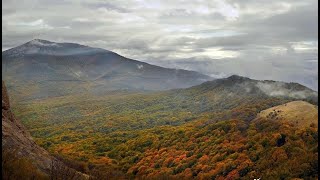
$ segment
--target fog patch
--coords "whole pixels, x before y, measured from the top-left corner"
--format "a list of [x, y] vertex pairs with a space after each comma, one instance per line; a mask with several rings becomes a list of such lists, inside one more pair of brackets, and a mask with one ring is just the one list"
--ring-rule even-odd
[[250, 93], [251, 92], [251, 88], [249, 87], [245, 87], [245, 89], [246, 93]]
[[36, 39], [31, 41], [30, 40], [30, 45], [41, 46], [54, 47], [58, 47], [60, 46], [56, 43], [43, 41]]
[[306, 88], [305, 90], [294, 90], [288, 87], [285, 87], [286, 83], [280, 82], [258, 82], [257, 84], [256, 82], [256, 87], [258, 87], [261, 91], [270, 96], [282, 96], [286, 97], [306, 99], [307, 98], [317, 96], [317, 93], [311, 90]]
[[215, 79], [219, 79], [228, 77], [228, 75], [222, 72], [223, 73], [217, 73], [209, 74], [210, 77]]
[[143, 69], [143, 65], [141, 65], [137, 64], [137, 68], [139, 69]]

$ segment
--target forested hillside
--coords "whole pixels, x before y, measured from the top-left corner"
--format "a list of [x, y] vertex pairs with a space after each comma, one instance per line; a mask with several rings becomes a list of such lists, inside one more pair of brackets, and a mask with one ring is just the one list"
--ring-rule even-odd
[[[228, 78], [205, 83], [191, 88], [149, 93], [122, 91], [114, 91], [102, 96], [93, 96], [88, 94], [64, 96], [18, 103], [15, 108], [15, 112], [22, 120], [38, 143], [52, 153], [57, 154], [63, 159], [81, 164], [80, 170], [85, 173], [90, 173], [93, 169], [100, 174], [113, 172], [112, 177], [118, 176], [127, 178], [140, 177], [150, 178], [219, 179], [249, 179], [262, 177], [266, 179], [307, 178], [315, 179], [318, 175], [317, 167], [318, 129], [316, 125], [312, 123], [302, 128], [286, 122], [273, 120], [262, 117], [256, 117], [258, 113], [269, 108], [296, 100], [304, 100], [317, 105], [317, 94], [296, 84], [277, 84], [278, 90], [290, 92], [289, 94], [284, 94], [269, 95], [260, 85], [278, 83], [269, 81], [263, 82], [237, 76], [232, 76]], [[301, 121], [300, 117], [296, 117], [296, 121]]]

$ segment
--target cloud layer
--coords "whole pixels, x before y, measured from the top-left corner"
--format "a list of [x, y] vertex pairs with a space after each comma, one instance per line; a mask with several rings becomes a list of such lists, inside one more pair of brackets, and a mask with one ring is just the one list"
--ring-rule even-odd
[[55, 1], [43, 0], [3, 0], [2, 29], [2, 49], [5, 50], [36, 38], [45, 39], [58, 42], [74, 42], [102, 48], [114, 51], [126, 57], [167, 67], [173, 67], [194, 70], [217, 77], [221, 77], [236, 74], [258, 79], [268, 79], [300, 83], [317, 90], [318, 86], [318, 17], [317, 13], [318, 2], [314, 0], [301, 1], [297, 0], [262, 0], [258, 1], [248, 0], [197, 0], [193, 1], [175, 0], [148, 1], [144, 0], [117, 0], [113, 1], [85, 0], [59, 0]]

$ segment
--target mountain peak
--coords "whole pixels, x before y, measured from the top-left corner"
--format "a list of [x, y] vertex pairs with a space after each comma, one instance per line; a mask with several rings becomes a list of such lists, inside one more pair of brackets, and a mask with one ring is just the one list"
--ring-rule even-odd
[[47, 40], [39, 39], [34, 39], [25, 44], [39, 46], [59, 46], [57, 43], [48, 41]]
[[108, 53], [112, 52], [104, 49], [91, 47], [75, 43], [63, 43], [65, 42], [59, 43], [41, 39], [34, 39], [22, 45], [7, 50], [3, 52], [3, 55], [7, 55], [13, 57], [15, 57], [27, 55], [59, 55], [57, 56], [66, 55], [77, 55], [103, 53]]
[[47, 40], [41, 39], [35, 38], [37, 39], [34, 39], [28, 42], [36, 42], [49, 43], [55, 43]]
[[228, 77], [225, 79], [236, 80], [249, 80], [249, 78], [237, 75], [232, 75]]

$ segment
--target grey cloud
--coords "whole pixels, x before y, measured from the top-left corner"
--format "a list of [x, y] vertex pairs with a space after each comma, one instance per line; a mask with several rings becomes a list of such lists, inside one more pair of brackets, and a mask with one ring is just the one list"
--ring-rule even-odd
[[242, 46], [247, 45], [254, 42], [255, 40], [251, 38], [249, 40], [248, 35], [240, 35], [242, 36], [237, 36], [221, 37], [203, 38], [199, 39], [196, 43], [198, 46], [205, 47], [211, 47], [220, 46], [224, 47], [237, 46]]
[[262, 19], [257, 19], [251, 22], [242, 22], [243, 29], [251, 33], [260, 33], [261, 37], [266, 37], [279, 39], [283, 39], [287, 41], [290, 40], [294, 41], [295, 40], [313, 40], [318, 38], [317, 10], [317, 7], [300, 7], [302, 8], [292, 10], [284, 14], [275, 15], [268, 18]]
[[[3, 18], [2, 29], [3, 35], [2, 48], [4, 49], [16, 46], [36, 38], [60, 42], [73, 42], [108, 49], [127, 57], [163, 66], [190, 69], [206, 74], [219, 77], [235, 74], [261, 79], [268, 79], [298, 82], [318, 90], [318, 65], [318, 39], [318, 28], [317, 1], [311, 0], [302, 1], [294, 0], [269, 1], [265, 0], [258, 1], [252, 0], [216, 0], [199, 2], [174, 0], [152, 1], [133, 1], [117, 0], [108, 2], [97, 0], [71, 0], [49, 1], [27, 0], [23, 1], [13, 0], [3, 0]], [[224, 2], [238, 12], [238, 16], [232, 19], [228, 18], [228, 12], [219, 9], [220, 2]], [[31, 23], [42, 19], [42, 26], [51, 28], [30, 27], [25, 23]], [[305, 46], [304, 42], [315, 42]], [[234, 57], [227, 56], [231, 53], [235, 53]], [[220, 58], [215, 58], [218, 53]]]
[[257, 87], [265, 93], [270, 96], [285, 96], [295, 98], [306, 98], [314, 96], [314, 98], [317, 94], [317, 93], [305, 90], [299, 91], [290, 90], [286, 88], [285, 89], [285, 84], [281, 82], [258, 82], [257, 84], [256, 82], [256, 87]]
[[170, 10], [164, 13], [163, 16], [163, 17], [167, 18], [181, 16], [179, 17], [183, 16], [181, 17], [186, 16], [191, 16], [192, 14], [191, 12], [185, 9], [173, 9], [171, 10]]
[[94, 9], [103, 8], [108, 9], [106, 10], [116, 11], [122, 13], [128, 13], [132, 11], [128, 9], [123, 7], [118, 6], [108, 2], [97, 2], [95, 3], [84, 3], [83, 6], [85, 7], [89, 7]]

